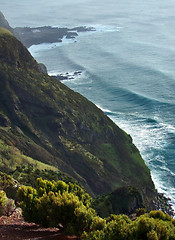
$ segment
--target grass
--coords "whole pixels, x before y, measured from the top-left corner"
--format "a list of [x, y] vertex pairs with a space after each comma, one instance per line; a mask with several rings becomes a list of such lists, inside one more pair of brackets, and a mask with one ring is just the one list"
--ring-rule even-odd
[[1, 169], [5, 168], [11, 170], [15, 170], [17, 166], [25, 165], [29, 164], [33, 165], [36, 169], [43, 170], [49, 170], [55, 171], [59, 170], [55, 167], [48, 165], [31, 158], [23, 154], [20, 150], [13, 146], [10, 146], [4, 143], [4, 141], [0, 140], [0, 167]]
[[8, 34], [13, 36], [13, 34], [8, 30], [2, 27], [0, 27], [0, 35]]

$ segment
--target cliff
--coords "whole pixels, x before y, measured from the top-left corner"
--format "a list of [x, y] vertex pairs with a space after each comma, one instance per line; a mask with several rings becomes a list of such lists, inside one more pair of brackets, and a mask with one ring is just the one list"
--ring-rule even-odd
[[[17, 157], [16, 153], [21, 153], [25, 156], [30, 158], [53, 166], [76, 179], [84, 186], [91, 195], [105, 194], [124, 186], [133, 186], [139, 190], [145, 202], [148, 203], [157, 195], [148, 169], [138, 150], [132, 142], [132, 138], [128, 135], [115, 124], [99, 109], [91, 102], [79, 94], [73, 91], [55, 79], [50, 77], [42, 72], [39, 65], [32, 57], [26, 48], [13, 36], [1, 28], [0, 33], [0, 134], [1, 143], [4, 147], [0, 147], [0, 167], [4, 169], [10, 169]], [[13, 159], [11, 159], [7, 153], [8, 148], [13, 148]]]

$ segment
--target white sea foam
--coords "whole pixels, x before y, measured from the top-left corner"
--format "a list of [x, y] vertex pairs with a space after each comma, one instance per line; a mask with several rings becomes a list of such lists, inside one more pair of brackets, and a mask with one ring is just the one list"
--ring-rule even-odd
[[[101, 25], [99, 24], [91, 26], [88, 27], [94, 28], [95, 31], [85, 31], [81, 32], [73, 31], [78, 33], [78, 36], [75, 38], [67, 39], [65, 35], [62, 39], [62, 42], [47, 43], [43, 43], [35, 45], [30, 46], [28, 49], [32, 55], [32, 56], [36, 57], [42, 52], [47, 50], [52, 49], [63, 46], [63, 45], [68, 44], [74, 43], [76, 42], [78, 37], [83, 35], [87, 35], [96, 33], [101, 32], [113, 32], [120, 31], [121, 27], [114, 26], [110, 25]], [[39, 30], [32, 30], [35, 32], [41, 31]]]
[[51, 71], [49, 71], [48, 74], [50, 76], [56, 76], [64, 73], [54, 70]]
[[[65, 83], [69, 83], [69, 82], [73, 85], [79, 85], [84, 84], [86, 78], [86, 84], [90, 84], [92, 81], [92, 79], [88, 78], [88, 76], [86, 72], [87, 71], [78, 70], [74, 71], [70, 71], [65, 73], [52, 70], [53, 71], [49, 71], [48, 74], [50, 76], [58, 76], [56, 75], [66, 76], [69, 78], [67, 79], [61, 80]], [[90, 87], [88, 90], [91, 89]]]
[[33, 56], [37, 57], [40, 53], [47, 50], [52, 49], [59, 47], [60, 47], [66, 44], [70, 44], [76, 42], [76, 40], [74, 39], [67, 39], [65, 36], [62, 40], [62, 42], [47, 43], [43, 43], [35, 45], [33, 45], [27, 49], [29, 50], [29, 51], [32, 55]]
[[104, 25], [98, 24], [91, 26], [95, 28], [97, 32], [115, 32], [118, 31], [116, 32], [120, 31], [121, 27], [116, 26], [112, 25]]
[[[165, 157], [161, 152], [165, 147], [169, 145], [170, 141], [168, 134], [171, 133], [175, 133], [175, 127], [169, 124], [160, 123], [158, 118], [156, 118], [156, 122], [150, 122], [146, 121], [145, 122], [146, 118], [139, 118], [139, 115], [136, 113], [131, 116], [123, 113], [119, 115], [113, 112], [113, 115], [110, 114], [110, 116], [115, 123], [120, 127], [132, 136], [134, 144], [137, 146], [140, 151], [143, 158], [150, 169], [152, 178], [158, 191], [159, 192], [165, 194], [165, 196], [170, 198], [171, 200], [173, 210], [175, 211], [175, 189], [170, 179], [175, 176], [175, 174], [169, 167], [166, 161]], [[99, 107], [103, 110], [103, 107]], [[108, 113], [107, 111], [104, 112]]]
[[108, 109], [106, 109], [97, 104], [95, 105], [103, 111], [103, 112], [108, 113], [112, 113], [112, 111]]
[[38, 29], [36, 29], [32, 30], [33, 33], [37, 33], [42, 32]]

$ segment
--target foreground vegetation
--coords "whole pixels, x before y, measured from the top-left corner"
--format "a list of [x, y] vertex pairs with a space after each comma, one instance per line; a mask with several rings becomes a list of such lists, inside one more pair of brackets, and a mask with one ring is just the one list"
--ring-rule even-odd
[[[62, 226], [64, 230], [67, 234], [81, 236], [82, 239], [87, 240], [145, 240], [162, 240], [175, 239], [175, 220], [167, 214], [160, 211], [152, 211], [146, 214], [143, 208], [137, 211], [137, 216], [134, 220], [125, 215], [116, 215], [112, 214], [105, 218], [99, 217], [96, 212], [91, 206], [93, 200], [80, 186], [75, 183], [60, 181], [62, 180], [56, 181], [43, 180], [42, 178], [37, 178], [35, 185], [37, 187], [25, 186], [23, 185], [17, 188], [18, 196], [16, 203], [22, 208], [24, 219], [27, 221], [36, 223], [46, 227], [58, 227]], [[14, 201], [7, 198], [6, 193], [13, 192], [12, 198], [16, 198], [15, 191], [12, 191], [16, 182], [8, 175], [1, 172], [0, 177], [0, 188], [5, 191], [0, 191], [0, 214], [10, 214], [14, 209]]]
[[[91, 206], [92, 199], [82, 188], [75, 184], [70, 183], [66, 184], [65, 182], [61, 181], [56, 182], [52, 181], [42, 180], [40, 177], [37, 181], [37, 185], [36, 189], [24, 186], [19, 189], [20, 206], [22, 207], [24, 216], [27, 221], [33, 221], [44, 226], [53, 226], [55, 227], [61, 224], [66, 232], [66, 233], [76, 235], [82, 236], [83, 239], [90, 240], [107, 240], [105, 239], [114, 240], [118, 239], [123, 240], [142, 240], [146, 239], [153, 240], [158, 240], [175, 239], [175, 221], [169, 215], [159, 211], [152, 211], [149, 213], [138, 216], [133, 222], [127, 215], [111, 215], [104, 219], [99, 217]], [[138, 211], [138, 213], [142, 213], [142, 211]]]
[[[86, 191], [81, 188], [77, 183], [69, 182], [65, 182], [61, 180], [55, 181], [44, 180], [39, 177], [33, 185], [36, 187], [21, 185], [8, 175], [4, 173], [0, 172], [0, 198], [0, 214], [10, 215], [14, 211], [15, 207], [14, 201], [15, 200], [17, 205], [22, 208], [24, 219], [29, 222], [33, 222], [46, 227], [63, 227], [66, 234], [80, 236], [84, 240], [162, 240], [175, 239], [175, 220], [167, 214], [166, 214], [161, 211], [152, 211], [148, 213], [145, 213], [145, 209], [138, 209], [133, 220], [126, 215], [121, 214], [117, 215], [111, 214], [108, 217], [104, 218], [99, 217], [96, 212], [92, 207], [93, 200]], [[13, 200], [8, 198], [9, 197], [15, 199]], [[23, 166], [21, 169], [25, 169]]]

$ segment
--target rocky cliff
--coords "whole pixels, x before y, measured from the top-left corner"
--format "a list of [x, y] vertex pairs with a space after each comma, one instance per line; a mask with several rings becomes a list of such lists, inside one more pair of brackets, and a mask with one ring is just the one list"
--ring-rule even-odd
[[[112, 191], [124, 186], [133, 186], [139, 190], [145, 202], [149, 203], [156, 195], [154, 185], [151, 179], [150, 172], [143, 160], [138, 150], [134, 145], [130, 136], [123, 131], [115, 124], [99, 109], [91, 102], [79, 94], [73, 91], [55, 79], [50, 77], [41, 71], [39, 65], [32, 57], [25, 47], [13, 36], [1, 28], [0, 31], [0, 138], [7, 150], [10, 145], [26, 156], [44, 163], [54, 166], [79, 181], [88, 191], [92, 195], [104, 194]], [[5, 147], [0, 149], [0, 167], [10, 168], [12, 164], [11, 160], [5, 153]]]

